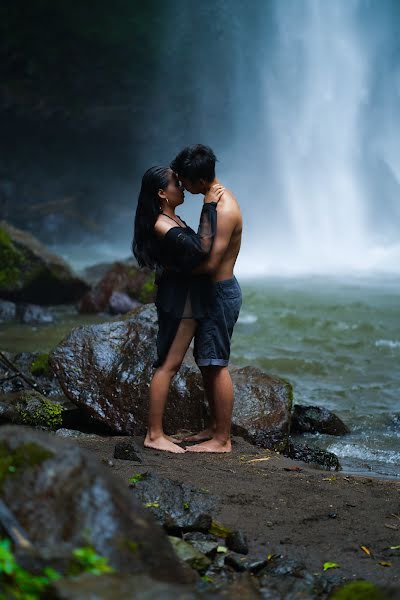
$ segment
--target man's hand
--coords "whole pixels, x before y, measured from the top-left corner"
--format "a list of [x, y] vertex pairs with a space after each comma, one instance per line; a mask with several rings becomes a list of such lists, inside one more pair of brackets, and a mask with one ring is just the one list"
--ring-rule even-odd
[[207, 193], [204, 198], [204, 203], [216, 202], [220, 201], [219, 200], [222, 196], [225, 190], [225, 189], [222, 185], [218, 184], [214, 184]]

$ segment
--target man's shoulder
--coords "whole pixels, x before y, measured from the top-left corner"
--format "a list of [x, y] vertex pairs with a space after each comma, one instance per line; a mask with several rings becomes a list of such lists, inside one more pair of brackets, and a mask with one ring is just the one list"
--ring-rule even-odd
[[225, 189], [224, 193], [218, 203], [217, 207], [217, 211], [221, 217], [227, 215], [236, 220], [241, 217], [241, 213], [239, 204], [235, 196], [231, 190]]

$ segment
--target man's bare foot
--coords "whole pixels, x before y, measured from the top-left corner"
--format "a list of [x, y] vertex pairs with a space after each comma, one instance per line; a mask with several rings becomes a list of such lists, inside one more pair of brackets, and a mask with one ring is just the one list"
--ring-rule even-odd
[[166, 436], [161, 436], [152, 440], [151, 441], [150, 436], [146, 435], [144, 442], [144, 447], [175, 453], [184, 453], [187, 451], [183, 448], [182, 448], [169, 440]]
[[189, 442], [194, 442], [199, 441], [208, 440], [212, 438], [214, 434], [214, 430], [211, 428], [207, 428], [195, 434], [191, 435], [189, 435], [183, 438], [182, 441]]
[[186, 451], [191, 452], [205, 452], [222, 453], [231, 452], [231, 441], [229, 440], [224, 443], [219, 441], [215, 439], [211, 439], [202, 443], [191, 446], [186, 447]]

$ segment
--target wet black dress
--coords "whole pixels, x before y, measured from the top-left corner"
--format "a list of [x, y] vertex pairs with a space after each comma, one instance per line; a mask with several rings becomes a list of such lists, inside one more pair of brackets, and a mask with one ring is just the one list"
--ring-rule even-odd
[[157, 238], [158, 250], [158, 259], [155, 282], [157, 286], [157, 292], [155, 301], [158, 316], [157, 359], [152, 366], [156, 367], [161, 366], [175, 337], [181, 318], [192, 318], [200, 320], [208, 314], [215, 291], [215, 285], [211, 278], [208, 274], [194, 274], [190, 272], [209, 256], [216, 233], [217, 213], [217, 202], [203, 203], [197, 234], [190, 226], [182, 227], [178, 225], [169, 229], [162, 239]]

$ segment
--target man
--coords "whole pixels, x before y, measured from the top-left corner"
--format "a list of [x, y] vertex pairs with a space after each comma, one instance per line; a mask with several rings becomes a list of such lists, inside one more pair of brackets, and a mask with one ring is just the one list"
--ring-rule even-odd
[[[194, 357], [201, 371], [206, 395], [210, 406], [211, 421], [208, 428], [194, 435], [186, 437], [183, 441], [196, 441], [201, 443], [185, 448], [192, 452], [231, 452], [231, 420], [233, 405], [233, 387], [228, 367], [231, 339], [234, 326], [238, 318], [242, 300], [242, 294], [238, 281], [232, 272], [240, 249], [242, 229], [242, 217], [239, 205], [235, 197], [229, 190], [225, 190], [217, 205], [217, 230], [210, 256], [192, 273], [208, 273], [215, 284], [216, 293], [209, 316], [198, 323], [194, 339]], [[207, 194], [211, 187], [221, 184], [215, 174], [216, 155], [209, 147], [198, 144], [186, 148], [180, 152], [171, 164], [171, 169], [176, 173], [184, 188], [192, 194]]]

